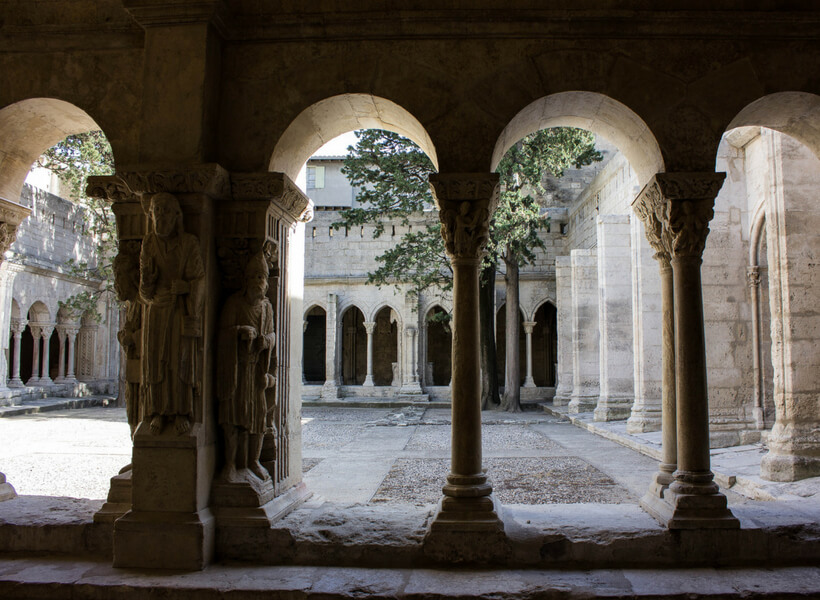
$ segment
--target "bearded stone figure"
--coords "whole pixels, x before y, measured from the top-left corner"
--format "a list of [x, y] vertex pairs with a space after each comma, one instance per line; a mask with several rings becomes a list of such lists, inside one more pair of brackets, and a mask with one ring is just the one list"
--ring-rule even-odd
[[149, 208], [149, 230], [144, 239], [140, 255], [140, 271], [139, 294], [144, 307], [142, 358], [142, 405], [146, 418], [150, 419], [150, 432], [155, 435], [160, 434], [167, 424], [173, 424], [175, 431], [181, 435], [190, 431], [194, 416], [194, 397], [197, 384], [197, 342], [200, 337], [203, 300], [204, 269], [198, 237], [185, 232], [183, 228], [183, 215], [176, 197], [168, 193], [158, 193], [151, 198]]
[[218, 377], [219, 421], [225, 436], [225, 464], [221, 479], [235, 483], [246, 477], [242, 472], [245, 468], [262, 481], [269, 479], [269, 474], [259, 461], [264, 437], [267, 407], [265, 390], [273, 385], [273, 377], [268, 373], [275, 344], [272, 306], [267, 297], [269, 267], [261, 251], [250, 259], [244, 273], [244, 288], [229, 297], [221, 314], [219, 340], [219, 368]]

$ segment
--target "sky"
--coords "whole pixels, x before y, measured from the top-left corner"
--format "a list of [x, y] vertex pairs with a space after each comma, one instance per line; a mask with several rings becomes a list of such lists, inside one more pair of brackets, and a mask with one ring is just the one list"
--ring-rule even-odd
[[314, 155], [328, 156], [329, 155], [343, 155], [347, 154], [347, 147], [350, 145], [355, 145], [356, 139], [354, 132], [352, 131], [341, 135], [328, 142], [319, 149]]

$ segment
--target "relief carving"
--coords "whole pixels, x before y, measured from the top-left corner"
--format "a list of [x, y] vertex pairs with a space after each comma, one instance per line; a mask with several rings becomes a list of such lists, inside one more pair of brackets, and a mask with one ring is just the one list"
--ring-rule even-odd
[[275, 378], [269, 374], [275, 343], [272, 306], [267, 297], [269, 265], [264, 252], [259, 252], [250, 259], [245, 267], [243, 288], [229, 297], [222, 311], [220, 320], [218, 390], [219, 422], [223, 429], [225, 441], [225, 463], [221, 478], [229, 482], [237, 482], [247, 478], [247, 471], [264, 482], [271, 477], [259, 461], [265, 436], [268, 409], [266, 391], [275, 385]]
[[3, 262], [3, 256], [9, 249], [12, 244], [16, 239], [16, 226], [6, 222], [0, 222], [0, 262]]
[[672, 240], [672, 257], [692, 257], [701, 258], [709, 231], [709, 223], [714, 215], [713, 205], [715, 200], [682, 200], [672, 202], [669, 208], [669, 218], [667, 226]]
[[145, 415], [150, 421], [150, 432], [155, 435], [160, 433], [167, 424], [172, 422], [177, 433], [182, 434], [189, 432], [194, 418], [194, 404], [198, 391], [198, 342], [202, 335], [202, 315], [205, 272], [198, 238], [184, 231], [182, 214], [177, 198], [170, 193], [160, 193], [151, 197], [148, 207], [150, 223], [140, 254], [139, 298], [145, 307], [142, 324], [143, 356], [141, 374], [142, 387], [140, 391]]
[[162, 192], [173, 193], [201, 193], [216, 198], [222, 198], [226, 199], [231, 197], [231, 186], [229, 173], [216, 163], [208, 163], [187, 168], [173, 170], [118, 172], [118, 176], [124, 181], [130, 191], [135, 194], [153, 194]]
[[452, 257], [479, 258], [489, 237], [489, 225], [490, 215], [498, 201], [498, 183], [499, 179], [497, 174], [457, 174], [443, 175], [439, 174], [430, 176], [430, 186], [440, 211], [441, 231], [447, 253]]
[[114, 275], [114, 286], [118, 298], [123, 304], [125, 313], [121, 328], [117, 335], [118, 340], [123, 349], [126, 359], [124, 396], [126, 405], [127, 421], [131, 430], [132, 439], [139, 424], [145, 417], [140, 397], [142, 329], [142, 306], [139, 299], [140, 271], [140, 243], [136, 241], [121, 241], [119, 252], [113, 263]]

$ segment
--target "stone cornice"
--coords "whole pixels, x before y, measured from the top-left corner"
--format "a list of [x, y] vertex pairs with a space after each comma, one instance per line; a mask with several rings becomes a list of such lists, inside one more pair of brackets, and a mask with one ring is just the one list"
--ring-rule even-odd
[[208, 23], [212, 25], [224, 36], [226, 29], [226, 25], [230, 20], [230, 12], [223, 0], [124, 0], [123, 5], [137, 23], [144, 28], [155, 27], [186, 25], [201, 23]]
[[230, 178], [231, 197], [235, 200], [274, 200], [279, 207], [294, 221], [308, 222], [312, 217], [313, 203], [296, 185], [286, 174], [277, 172], [262, 172], [258, 173], [231, 173]]

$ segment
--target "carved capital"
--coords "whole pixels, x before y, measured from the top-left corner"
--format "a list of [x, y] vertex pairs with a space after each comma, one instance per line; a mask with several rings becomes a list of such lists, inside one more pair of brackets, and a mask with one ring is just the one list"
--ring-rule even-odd
[[25, 329], [28, 323], [27, 319], [19, 318], [10, 318], [10, 328], [15, 337], [21, 336]]
[[111, 175], [109, 176], [89, 176], [87, 179], [86, 194], [87, 196], [107, 201], [112, 203], [129, 202], [139, 202], [139, 197], [130, 190], [123, 179], [117, 175]]
[[249, 201], [256, 201], [263, 200], [267, 202], [273, 201], [279, 212], [279, 216], [283, 216], [291, 223], [303, 220], [308, 213], [312, 219], [313, 203], [295, 184], [286, 174], [277, 172], [263, 172], [261, 173], [233, 173], [230, 177], [231, 193], [234, 200]]
[[412, 338], [416, 335], [417, 331], [416, 327], [409, 326], [405, 328], [405, 334], [408, 338]]
[[499, 194], [499, 176], [494, 173], [479, 173], [477, 174], [435, 174], [430, 176], [430, 186], [440, 212], [439, 216], [442, 224], [441, 231], [447, 253], [452, 258], [480, 258], [488, 239], [490, 216], [497, 206]]
[[708, 225], [714, 214], [714, 201], [725, 179], [725, 173], [657, 173], [633, 202], [633, 209], [644, 224], [648, 240], [656, 252], [656, 258], [663, 264], [673, 257], [701, 257], [709, 231]]
[[39, 328], [40, 330], [40, 334], [44, 340], [48, 341], [54, 331], [56, 324], [54, 323], [50, 323], [46, 324], [41, 324]]
[[747, 269], [747, 277], [748, 285], [753, 288], [758, 288], [760, 285], [760, 266], [748, 266]]
[[11, 246], [16, 239], [17, 228], [22, 221], [32, 212], [27, 208], [15, 203], [0, 198], [0, 265], [3, 261], [5, 252], [8, 251]]
[[525, 333], [530, 335], [532, 334], [537, 323], [533, 321], [524, 321], [522, 323]]
[[371, 335], [374, 333], [376, 324], [375, 322], [367, 322], [366, 320], [363, 324], [367, 335]]

